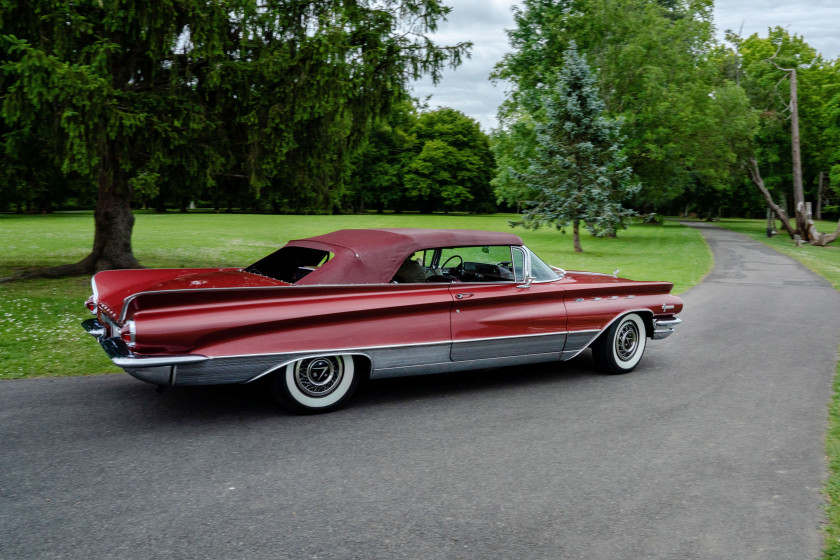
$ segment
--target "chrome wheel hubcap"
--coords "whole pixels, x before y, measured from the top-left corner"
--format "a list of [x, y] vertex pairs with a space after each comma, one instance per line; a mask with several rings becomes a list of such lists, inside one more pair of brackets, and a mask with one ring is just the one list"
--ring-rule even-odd
[[343, 376], [343, 363], [339, 357], [319, 357], [300, 361], [295, 366], [295, 381], [299, 389], [308, 396], [317, 397], [324, 397], [336, 389], [340, 383]]
[[620, 326], [615, 341], [615, 347], [617, 356], [623, 361], [628, 361], [635, 355], [639, 342], [639, 332], [635, 322], [629, 321]]

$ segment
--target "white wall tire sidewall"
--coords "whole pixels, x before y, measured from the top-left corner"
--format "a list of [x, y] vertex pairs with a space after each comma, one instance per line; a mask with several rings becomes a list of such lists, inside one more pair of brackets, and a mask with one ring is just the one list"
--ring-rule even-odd
[[[643, 319], [638, 315], [634, 313], [630, 313], [619, 320], [610, 342], [609, 351], [611, 352], [613, 360], [617, 367], [625, 371], [629, 371], [636, 367], [641, 359], [645, 349], [647, 340], [646, 329]], [[628, 321], [634, 323], [638, 331], [638, 345], [635, 353], [630, 360], [625, 361], [620, 358], [616, 349], [615, 339], [618, 335], [623, 325]]]
[[344, 369], [342, 379], [337, 388], [328, 395], [322, 398], [316, 398], [305, 394], [299, 389], [295, 380], [295, 367], [298, 362], [292, 362], [286, 366], [283, 378], [286, 390], [290, 398], [303, 407], [315, 410], [329, 407], [337, 403], [347, 395], [348, 391], [353, 385], [355, 374], [354, 361], [352, 355], [338, 355], [337, 358], [341, 360]]

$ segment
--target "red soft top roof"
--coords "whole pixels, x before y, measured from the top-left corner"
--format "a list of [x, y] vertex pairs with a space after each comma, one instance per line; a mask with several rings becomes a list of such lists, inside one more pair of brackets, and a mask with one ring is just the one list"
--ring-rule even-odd
[[290, 241], [287, 245], [330, 251], [334, 256], [330, 262], [298, 281], [297, 285], [386, 283], [390, 281], [403, 261], [414, 252], [425, 249], [444, 247], [505, 245], [519, 246], [524, 244], [518, 236], [510, 233], [474, 230], [395, 228], [377, 229], [347, 229], [305, 239]]

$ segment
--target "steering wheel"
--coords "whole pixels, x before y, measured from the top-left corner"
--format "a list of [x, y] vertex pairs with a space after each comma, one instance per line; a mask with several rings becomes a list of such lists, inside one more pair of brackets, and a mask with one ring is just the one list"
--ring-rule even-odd
[[456, 254], [451, 256], [445, 260], [443, 264], [441, 265], [441, 269], [447, 268], [448, 263], [452, 260], [457, 258], [460, 261], [458, 266], [455, 268], [461, 268], [463, 265], [463, 258], [459, 255]]

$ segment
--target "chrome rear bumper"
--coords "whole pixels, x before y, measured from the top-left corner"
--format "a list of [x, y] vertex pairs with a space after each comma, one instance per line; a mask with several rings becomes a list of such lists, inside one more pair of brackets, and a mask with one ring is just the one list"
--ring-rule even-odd
[[113, 363], [137, 379], [157, 385], [175, 385], [176, 366], [204, 362], [210, 358], [202, 355], [167, 355], [151, 357], [140, 356], [133, 354], [127, 345], [122, 339], [115, 337], [107, 338], [108, 328], [96, 319], [89, 319], [82, 322], [83, 328], [97, 340]]
[[675, 317], [668, 319], [653, 319], [653, 333], [651, 338], [654, 340], [658, 340], [663, 339], [671, 335], [677, 325], [681, 324], [681, 319]]

